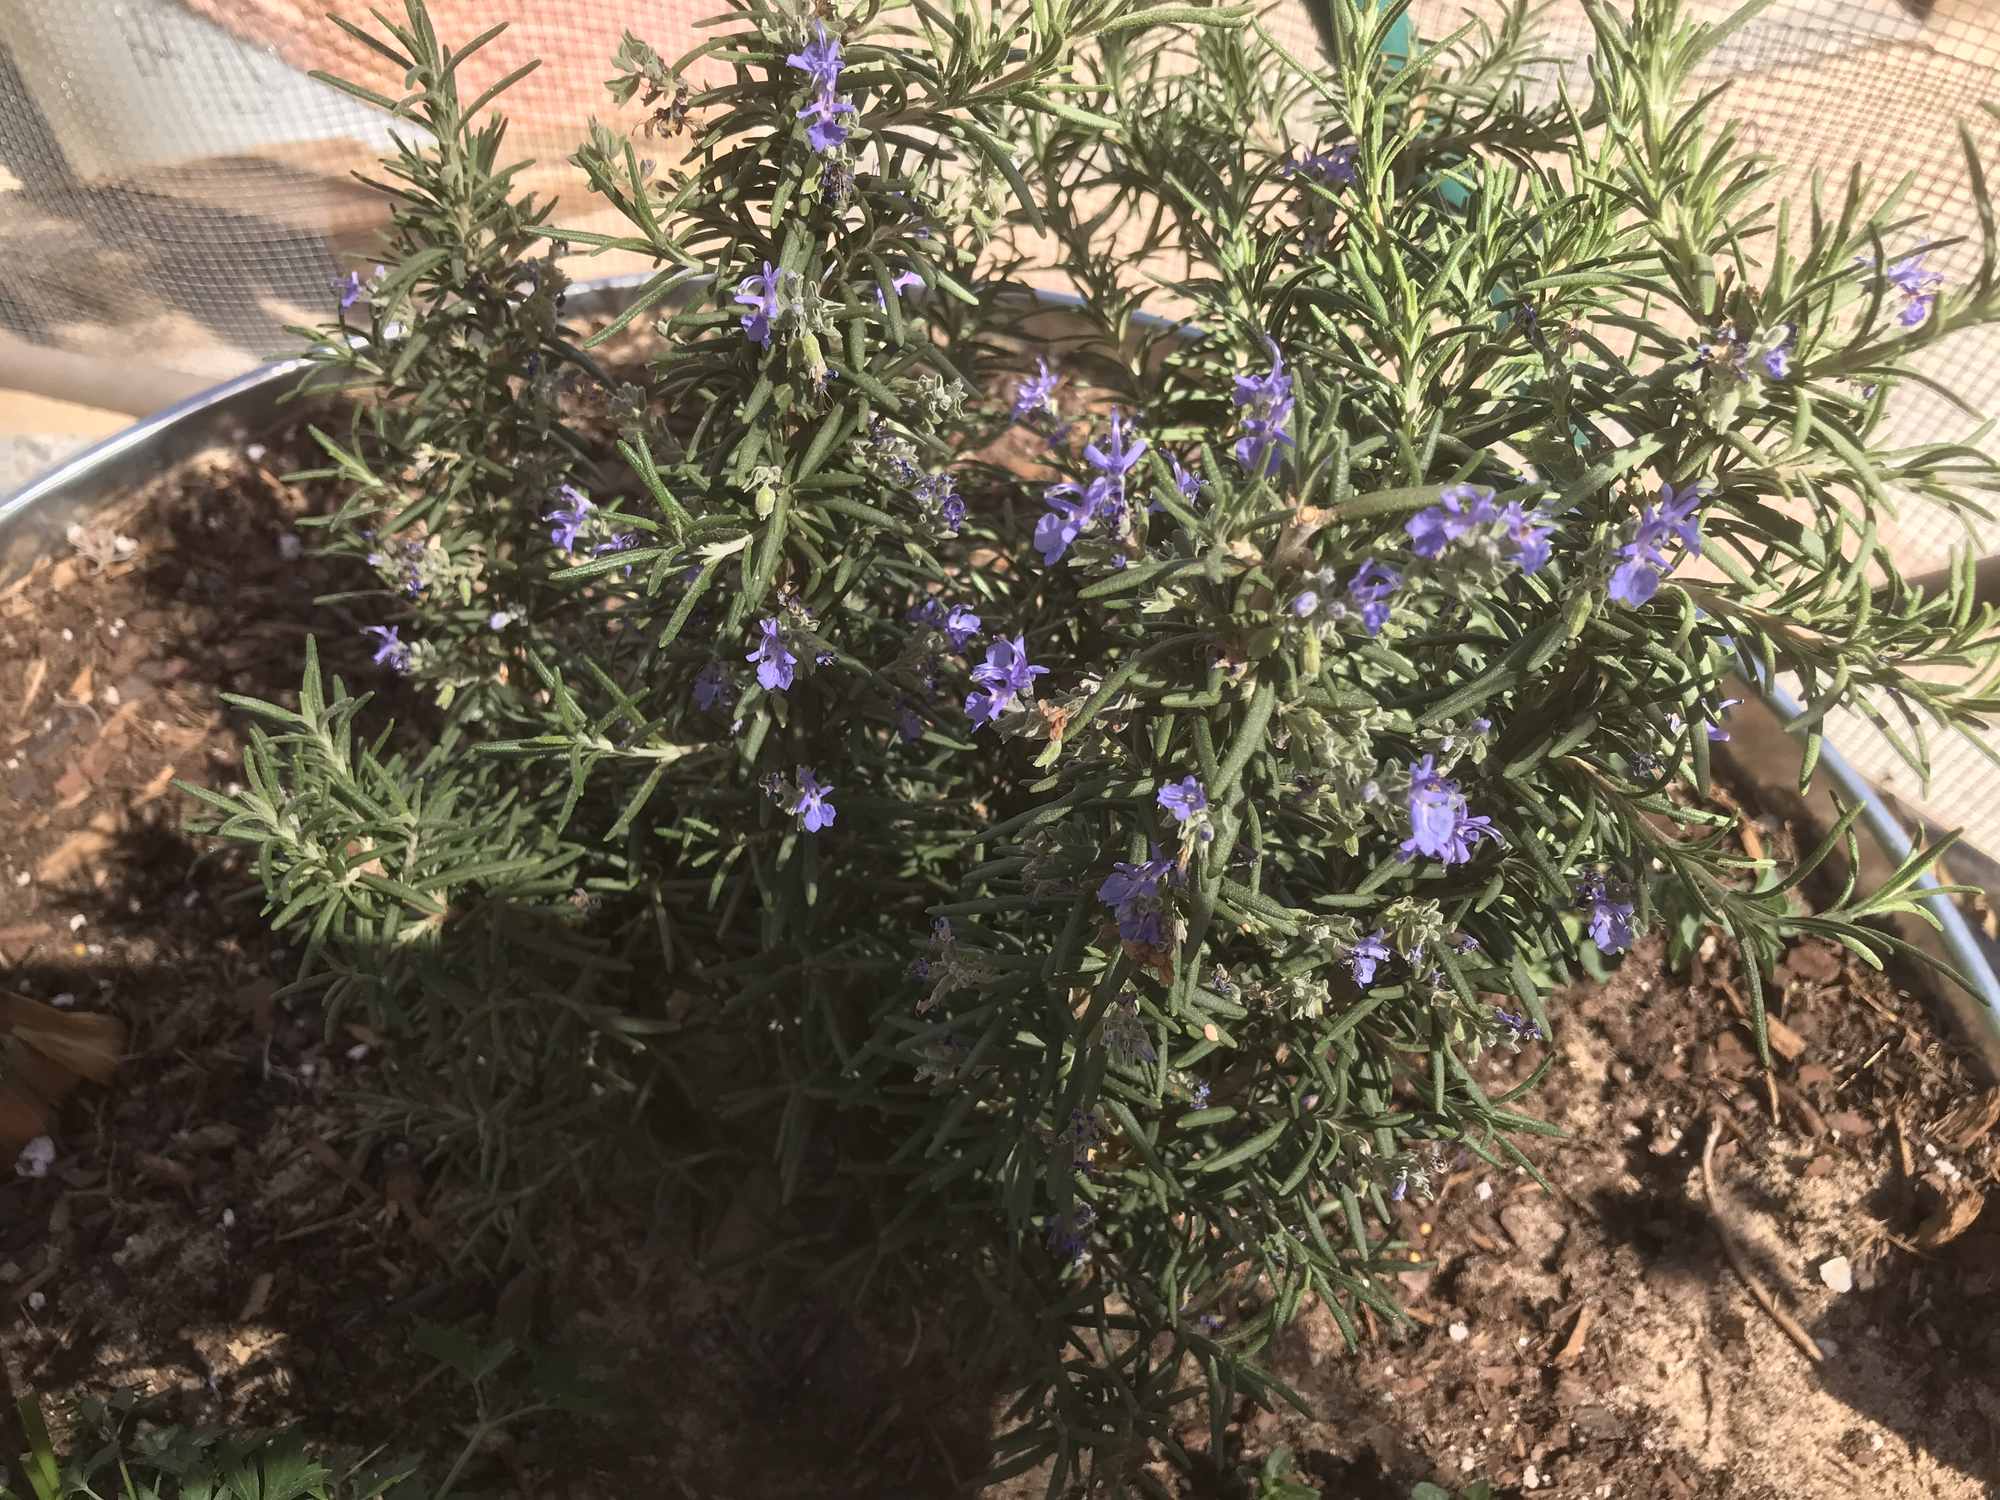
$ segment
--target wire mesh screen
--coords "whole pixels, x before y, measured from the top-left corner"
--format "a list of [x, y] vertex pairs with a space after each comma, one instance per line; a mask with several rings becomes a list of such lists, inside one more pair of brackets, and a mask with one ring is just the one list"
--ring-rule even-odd
[[[1986, 100], [2000, 101], [2000, 4], [1977, 0], [1779, 0], [1706, 60], [1704, 84], [1729, 84], [1714, 113], [1735, 123], [1747, 145], [1769, 157], [1780, 170], [1771, 190], [1803, 211], [1816, 173], [1824, 175], [1830, 211], [1837, 212], [1846, 173], [1857, 162], [1884, 188], [1909, 174], [1902, 213], [1926, 219], [1923, 238], [1961, 240], [1930, 255], [1927, 263], [1953, 281], [1969, 278], [1979, 264], [1978, 218], [1960, 131], [1963, 126], [1989, 164], [2000, 151], [2000, 120], [1980, 108]], [[1979, 329], [1942, 341], [1919, 365], [1981, 412], [2000, 412], [2000, 332]], [[1983, 555], [2000, 549], [2000, 526], [1969, 538], [1958, 525], [1921, 506], [1885, 525], [1888, 543], [1901, 568], [1919, 574], [1935, 570], [1970, 540]], [[1540, 84], [1552, 93], [1559, 78], [1578, 98], [1587, 97], [1591, 32], [1580, 5], [1561, 0], [1546, 10], [1538, 34], [1548, 62], [1536, 70]], [[1966, 437], [1977, 423], [1938, 393], [1910, 384], [1901, 389], [1889, 415], [1894, 440], [1912, 442]], [[1476, 0], [1417, 0], [1411, 10], [1421, 36], [1439, 36], [1470, 14], [1498, 15], [1500, 6]], [[1689, 9], [1719, 20], [1735, 5], [1702, 0]], [[1890, 250], [1914, 248], [1916, 232]]]
[[[388, 144], [383, 117], [307, 76], [325, 69], [397, 94], [403, 84], [386, 62], [324, 21], [322, 0], [0, 0], [0, 339], [222, 378], [287, 349], [286, 325], [324, 315], [335, 276], [370, 246], [383, 203], [351, 178]], [[2000, 92], [2000, 7], [1991, 0], [1780, 0], [1708, 60], [1712, 80], [1732, 85], [1718, 108], [1783, 169], [1776, 189], [1801, 202], [1815, 171], [1838, 175], [1857, 160], [1883, 180], [1912, 174], [1907, 208], [1931, 216], [1931, 236], [1976, 235], [1977, 221], [1958, 131], [1962, 123], [1990, 160], [2000, 159], [2000, 122], [1979, 107]], [[503, 20], [511, 29], [467, 65], [466, 85], [478, 89], [533, 57], [542, 68], [507, 94], [513, 154], [538, 161], [523, 184], [560, 199], [556, 223], [602, 228], [566, 157], [592, 114], [638, 128], [639, 111], [614, 114], [601, 85], [620, 35], [629, 26], [671, 58], [693, 44], [695, 19], [714, 7], [679, 0], [430, 0], [440, 34], [462, 41]], [[1586, 93], [1590, 31], [1578, 0], [1554, 0], [1543, 13], [1537, 87]], [[2000, 333], [1960, 334], [1931, 352], [1929, 370], [1980, 410], [2000, 410]], [[2000, 848], [2000, 776], [1962, 744], [1940, 754], [1937, 780], [1958, 803], [1989, 808], [1982, 843]], [[1885, 540], [1906, 573], [1928, 572], [1968, 540], [1955, 525], [1919, 508], [1894, 522]], [[1965, 436], [1971, 421], [1938, 395], [1912, 388], [1892, 414], [1898, 435], [1914, 440]], [[1849, 715], [1836, 732], [1864, 768], [1922, 800], [1884, 741]], [[1411, 13], [1420, 38], [1438, 38], [1474, 15], [1497, 16], [1497, 0], [1415, 0]], [[1299, 57], [1314, 55], [1311, 27], [1296, 2], [1283, 0], [1268, 21]], [[1974, 244], [1935, 255], [1935, 268], [1961, 278], [1977, 263]], [[580, 276], [643, 268], [599, 259], [571, 267]], [[1982, 555], [2000, 551], [1999, 524], [1970, 539]], [[1720, 18], [1734, 6], [1694, 0], [1695, 10]]]
[[[1961, 127], [1989, 166], [2000, 154], [2000, 121], [1980, 106], [2000, 99], [2000, 6], [1986, 0], [1780, 0], [1710, 56], [1706, 84], [1729, 83], [1716, 114], [1735, 122], [1745, 141], [1780, 168], [1771, 190], [1802, 209], [1819, 173], [1835, 212], [1847, 169], [1858, 162], [1883, 187], [1910, 176], [1902, 211], [1926, 219], [1924, 239], [1961, 239], [1931, 254], [1928, 264], [1954, 281], [1971, 276], [1979, 261], [1979, 226]], [[1935, 827], [1964, 829], [1969, 842], [1988, 853], [2000, 850], [2000, 770], [1976, 744], [1955, 736], [1930, 746], [1931, 776], [1923, 783], [1864, 713], [1845, 707], [1828, 715], [1826, 729], [1857, 769]], [[1883, 544], [1906, 576], [1932, 573], [1969, 544], [1980, 557], [2000, 554], [2000, 522], [1980, 522], [1970, 529], [1919, 503], [1882, 519]], [[1925, 353], [1918, 365], [1980, 413], [2000, 413], [2000, 330], [1961, 331]], [[1591, 33], [1580, 4], [1559, 0], [1542, 14], [1540, 85], [1552, 93], [1559, 80], [1580, 98], [1587, 96]], [[1899, 392], [1888, 413], [1889, 441], [1911, 443], [1971, 437], [1978, 422], [1937, 393], [1909, 383]], [[1414, 0], [1412, 14], [1420, 37], [1442, 36], [1470, 14], [1497, 15], [1501, 7], [1482, 0]], [[1735, 5], [1704, 0], [1690, 9], [1718, 20]], [[1991, 452], [2000, 435], [1979, 440]]]
[[[348, 176], [387, 144], [383, 117], [307, 76], [324, 69], [398, 93], [390, 65], [324, 20], [320, 0], [0, 0], [0, 239], [9, 273], [0, 280], [0, 330], [39, 345], [129, 357], [205, 374], [237, 371], [284, 347], [283, 325], [320, 309], [345, 254], [366, 250], [382, 204]], [[1955, 128], [1962, 119], [1992, 142], [2000, 127], [1977, 109], [2000, 68], [2000, 10], [1984, 0], [1782, 0], [1714, 57], [1710, 69], [1735, 83], [1723, 108], [1803, 186], [1808, 172], [1860, 160], [1879, 171], [1915, 173], [1911, 206], [1937, 215], [1941, 233], [1965, 232], [1974, 220]], [[577, 223], [591, 208], [564, 159], [590, 116], [611, 112], [601, 85], [621, 32], [630, 26], [672, 57], [693, 40], [693, 0], [431, 0], [440, 33], [463, 39], [504, 20], [510, 28], [467, 66], [476, 87], [535, 57], [543, 66], [506, 96], [516, 152], [538, 159], [531, 185], [564, 196], [563, 220]], [[1577, 0], [1556, 0], [1543, 15], [1548, 86], [1559, 72], [1581, 92], [1590, 33]], [[1475, 13], [1497, 14], [1493, 0], [1418, 0], [1411, 11], [1421, 36], [1441, 36]], [[1975, 396], [2000, 395], [2000, 361], [1954, 348], [1938, 358]], [[1273, 7], [1273, 27], [1302, 57], [1313, 54], [1310, 26], [1296, 3]], [[1948, 430], [1957, 417], [1936, 398], [1916, 398], [1908, 415], [1927, 430]]]
[[[0, 248], [11, 271], [0, 285], [0, 331], [35, 344], [218, 376], [242, 370], [287, 348], [286, 324], [323, 316], [333, 278], [370, 244], [384, 213], [382, 199], [351, 179], [390, 143], [383, 115], [307, 76], [320, 69], [401, 94], [391, 66], [324, 20], [322, 0], [18, 0], [0, 0]], [[431, 7], [442, 35], [467, 40], [502, 19], [511, 29], [467, 65], [467, 81], [480, 88], [531, 57], [544, 65], [507, 95], [514, 152], [538, 161], [526, 184], [544, 193], [570, 191], [579, 213], [588, 208], [565, 161], [590, 114], [605, 114], [607, 63], [625, 25], [652, 31], [664, 52], [688, 41], [694, 9], [605, 0], [440, 0]]]

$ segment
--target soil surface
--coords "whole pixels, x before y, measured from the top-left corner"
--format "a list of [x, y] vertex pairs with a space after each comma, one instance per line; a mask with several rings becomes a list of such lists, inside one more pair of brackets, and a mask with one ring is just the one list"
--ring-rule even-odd
[[[242, 722], [220, 693], [289, 698], [309, 628], [332, 670], [377, 687], [357, 619], [312, 597], [355, 583], [296, 553], [297, 523], [327, 499], [278, 477], [314, 461], [294, 432], [207, 455], [93, 522], [62, 555], [0, 597], [0, 968], [5, 1156], [45, 1134], [54, 1152], [42, 1176], [0, 1170], [0, 1361], [15, 1392], [43, 1399], [139, 1390], [162, 1419], [300, 1424], [321, 1440], [455, 1452], [471, 1407], [438, 1324], [519, 1348], [487, 1390], [496, 1403], [572, 1406], [622, 1419], [581, 1429], [558, 1411], [522, 1419], [487, 1440], [474, 1472], [538, 1495], [618, 1483], [701, 1499], [964, 1494], [992, 1408], [989, 1393], [945, 1357], [933, 1316], [897, 1301], [857, 1320], [835, 1308], [749, 1306], [730, 1281], [698, 1273], [687, 1231], [642, 1201], [582, 1221], [533, 1268], [473, 1263], [453, 1247], [421, 1166], [354, 1108], [389, 1044], [355, 1027], [329, 1037], [312, 1005], [273, 1000], [294, 960], [264, 929], [242, 860], [190, 835], [191, 805], [173, 778], [221, 788], [241, 778]], [[1814, 942], [1792, 949], [1772, 993], [1776, 1069], [1757, 1065], [1734, 957], [1711, 944], [1677, 977], [1652, 940], [1600, 984], [1558, 999], [1551, 1071], [1536, 1103], [1569, 1138], [1528, 1143], [1553, 1190], [1468, 1157], [1448, 1164], [1436, 1198], [1405, 1203], [1407, 1328], [1371, 1324], [1351, 1352], [1323, 1310], [1308, 1309], [1271, 1361], [1317, 1414], [1238, 1412], [1219, 1456], [1191, 1412], [1184, 1438], [1208, 1472], [1159, 1477], [1170, 1493], [1219, 1497], [1280, 1442], [1333, 1500], [1405, 1499], [1414, 1481], [1492, 1479], [1504, 1495], [1973, 1497], [2000, 1478], [2000, 1208], [2000, 1102], [1944, 1044], [1921, 998]], [[1486, 1059], [1495, 1087], [1526, 1074], [1545, 1053], [1536, 1045]], [[581, 1347], [596, 1375], [558, 1399], [549, 1374]], [[1780, 846], [1800, 833], [1762, 818], [1747, 840]]]
[[316, 1016], [273, 1001], [294, 960], [262, 924], [242, 857], [189, 836], [195, 806], [173, 781], [230, 789], [241, 780], [241, 718], [220, 701], [224, 691], [295, 701], [302, 641], [309, 627], [353, 682], [372, 676], [357, 622], [311, 601], [334, 580], [302, 550], [297, 525], [319, 499], [279, 478], [316, 461], [301, 435], [281, 434], [239, 450], [217, 451], [85, 523], [67, 550], [0, 593], [0, 787], [14, 815], [0, 832], [0, 989], [10, 1006], [6, 1061], [41, 1062], [46, 1032], [102, 1017], [124, 1027], [124, 1059], [108, 1087], [82, 1086], [52, 1111], [46, 1101], [74, 1080], [40, 1065], [10, 1084], [0, 1132], [9, 1163], [31, 1135], [54, 1147], [44, 1175], [0, 1174], [0, 1299], [11, 1313], [0, 1346], [14, 1390], [46, 1398], [133, 1388], [163, 1399], [162, 1417], [268, 1420], [306, 1401], [337, 1416], [379, 1377], [378, 1311], [411, 1291], [419, 1258], [381, 1250], [412, 1237], [408, 1223], [358, 1177], [341, 1117], [327, 1098], [370, 1067], [367, 1038], [321, 1036]]
[[[489, 1414], [548, 1406], [487, 1436], [468, 1476], [509, 1480], [522, 1494], [613, 1481], [672, 1495], [958, 1495], [982, 1466], [988, 1395], [969, 1371], [945, 1362], [939, 1323], [900, 1305], [858, 1318], [833, 1305], [756, 1305], [739, 1281], [697, 1268], [756, 1244], [761, 1182], [699, 1225], [666, 1219], [656, 1181], [517, 1257], [480, 1262], [449, 1231], [463, 1221], [369, 1096], [378, 1069], [395, 1065], [393, 1044], [354, 1024], [330, 1034], [311, 999], [279, 998], [298, 957], [268, 931], [246, 857], [195, 832], [204, 811], [173, 782], [237, 789], [247, 717], [222, 701], [226, 692], [295, 705], [305, 635], [317, 637], [325, 669], [383, 697], [373, 725], [416, 708], [371, 660], [361, 615], [315, 596], [371, 584], [348, 564], [312, 558], [298, 524], [334, 497], [281, 478], [321, 461], [300, 423], [208, 453], [91, 520], [64, 552], [0, 591], [0, 798], [18, 814], [0, 822], [0, 1176], [0, 1380], [40, 1400], [61, 1442], [71, 1399], [131, 1391], [154, 1423], [300, 1425], [314, 1440], [359, 1450], [386, 1444], [448, 1465], [466, 1442], [477, 1402], [452, 1365], [505, 1342], [516, 1350], [483, 1385]], [[19, 1434], [0, 1429], [0, 1452], [21, 1452]]]
[[[1690, 977], [1667, 974], [1658, 938], [1641, 943], [1607, 984], [1557, 997], [1553, 1067], [1535, 1100], [1570, 1139], [1527, 1145], [1555, 1192], [1474, 1159], [1459, 1162], [1434, 1200], [1404, 1204], [1402, 1230], [1418, 1263], [1399, 1278], [1414, 1326], [1382, 1330], [1356, 1355], [1322, 1309], [1313, 1308], [1286, 1334], [1272, 1361], [1317, 1413], [1247, 1413], [1235, 1433], [1250, 1457], [1286, 1441], [1329, 1496], [1399, 1500], [1421, 1478], [1452, 1486], [1484, 1475], [1509, 1496], [1781, 1497], [1864, 1494], [1898, 1500], [1988, 1496], [2000, 1478], [2000, 1212], [1986, 1204], [2000, 1178], [2000, 1089], [1984, 1089], [1941, 1043], [1923, 1002], [1840, 950], [1812, 941], [1794, 946], [1781, 966], [1771, 1075], [1757, 1063], [1734, 957], [1707, 941]], [[1542, 1049], [1530, 1046], [1515, 1060], [1488, 1056], [1495, 1088], [1522, 1076]], [[1781, 1315], [1753, 1302], [1726, 1242]]]

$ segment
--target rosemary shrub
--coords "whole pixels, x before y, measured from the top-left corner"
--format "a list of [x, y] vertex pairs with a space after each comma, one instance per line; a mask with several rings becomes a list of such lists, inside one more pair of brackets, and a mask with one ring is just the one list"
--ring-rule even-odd
[[[1533, 1090], [1481, 1087], [1482, 1052], [1545, 1045], [1554, 988], [1662, 920], [1697, 913], [1743, 945], [1751, 987], [1789, 936], [1818, 933], [1879, 963], [1899, 942], [1871, 919], [1911, 910], [1918, 857], [1881, 890], [1808, 911], [1801, 881], [1850, 838], [1851, 817], [1794, 869], [1732, 856], [1706, 790], [1730, 672], [1797, 674], [1807, 775], [1827, 707], [1861, 701], [1920, 736], [1978, 728], [1999, 636], [1964, 567], [1930, 593], [1897, 576], [1876, 529], [1894, 504], [1969, 510], [2000, 474], [1971, 446], [1884, 447], [1882, 414], [1928, 344], [2000, 316], [1991, 215], [1976, 277], [1944, 285], [1919, 225], [1859, 179], [1797, 208], [1691, 88], [1724, 27], [1691, 23], [1673, 0], [1596, 3], [1589, 97], [1535, 102], [1525, 11], [1429, 45], [1391, 46], [1400, 8], [1326, 0], [1318, 59], [1288, 54], [1246, 9], [1104, 0], [789, 5], [738, 0], [676, 64], [631, 35], [575, 159], [625, 229], [564, 232], [512, 192], [488, 95], [461, 105], [450, 51], [412, 0], [407, 20], [366, 34], [408, 77], [401, 99], [349, 85], [409, 129], [388, 169], [396, 216], [380, 279], [349, 282], [314, 358], [372, 396], [326, 449], [348, 497], [323, 534], [367, 578], [377, 662], [436, 708], [394, 734], [310, 657], [297, 709], [259, 703], [248, 791], [218, 802], [222, 835], [255, 844], [276, 927], [304, 938], [300, 986], [396, 1037], [395, 1121], [468, 1184], [469, 1224], [531, 1241], [533, 1205], [588, 1190], [607, 1130], [636, 1141], [699, 1224], [762, 1162], [776, 1175], [769, 1266], [879, 1296], [952, 1276], [986, 1290], [1016, 1392], [994, 1468], [1109, 1483], [1204, 1389], [1219, 1433], [1236, 1395], [1281, 1396], [1253, 1357], [1308, 1297], [1394, 1319], [1392, 1205], [1459, 1153], [1526, 1166]], [[563, 327], [556, 244], [638, 252], [658, 267], [613, 326], [584, 341]], [[644, 372], [600, 370], [592, 350], [634, 323], [660, 340]]]

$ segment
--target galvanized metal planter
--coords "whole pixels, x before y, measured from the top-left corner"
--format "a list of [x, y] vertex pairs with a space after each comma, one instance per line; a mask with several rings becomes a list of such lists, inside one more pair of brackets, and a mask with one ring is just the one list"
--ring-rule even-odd
[[[245, 435], [269, 429], [279, 418], [282, 406], [312, 368], [306, 360], [289, 360], [262, 366], [165, 409], [108, 438], [0, 500], [0, 587], [26, 572], [36, 558], [58, 554], [70, 524], [133, 492], [137, 487], [202, 451], [244, 441]], [[565, 315], [587, 317], [616, 314], [646, 277], [618, 277], [580, 284], [569, 292]]]

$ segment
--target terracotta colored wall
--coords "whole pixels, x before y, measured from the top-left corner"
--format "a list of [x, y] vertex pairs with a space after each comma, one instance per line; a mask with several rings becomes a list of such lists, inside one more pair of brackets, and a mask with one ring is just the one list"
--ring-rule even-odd
[[[459, 46], [500, 20], [509, 29], [466, 62], [461, 87], [477, 91], [527, 62], [540, 58], [542, 67], [507, 93], [507, 111], [522, 134], [538, 137], [551, 134], [572, 142], [590, 113], [607, 114], [610, 102], [602, 87], [621, 36], [628, 24], [671, 61], [693, 44], [692, 19], [708, 12], [691, 4], [570, 3], [566, 0], [430, 0], [429, 10], [441, 40]], [[325, 19], [330, 9], [374, 30], [363, 0], [183, 0], [187, 7], [240, 37], [274, 49], [295, 68], [330, 72], [397, 96], [403, 83], [393, 66]], [[373, 0], [384, 13], [400, 19], [402, 5]]]

